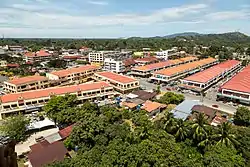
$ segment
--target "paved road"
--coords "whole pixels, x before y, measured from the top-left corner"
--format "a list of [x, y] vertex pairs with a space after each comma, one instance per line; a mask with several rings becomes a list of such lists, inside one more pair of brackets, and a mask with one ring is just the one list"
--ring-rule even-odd
[[[218, 105], [219, 107], [214, 109], [218, 109], [224, 112], [229, 114], [233, 114], [235, 113], [237, 108], [231, 105], [216, 101], [216, 98], [218, 86], [215, 86], [215, 88], [208, 89], [207, 96], [202, 99], [201, 96], [192, 95], [192, 94], [176, 92], [176, 93], [183, 94], [187, 100], [200, 100], [203, 105], [214, 108], [212, 105]], [[139, 78], [140, 83], [142, 86], [147, 88], [147, 90], [157, 89], [155, 88], [158, 86], [152, 83], [147, 82], [147, 79], [141, 78]], [[166, 87], [161, 87], [161, 91], [163, 92], [167, 92]]]

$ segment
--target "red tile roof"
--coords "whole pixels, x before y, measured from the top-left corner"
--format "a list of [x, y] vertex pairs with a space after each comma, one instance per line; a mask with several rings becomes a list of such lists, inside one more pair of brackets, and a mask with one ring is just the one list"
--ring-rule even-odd
[[63, 139], [67, 138], [71, 133], [73, 129], [74, 124], [72, 125], [71, 125], [63, 129], [58, 132], [62, 138]]
[[127, 66], [133, 65], [136, 64], [135, 60], [132, 58], [127, 59], [123, 60], [124, 65]]
[[51, 163], [55, 161], [63, 161], [65, 156], [68, 152], [63, 143], [64, 142], [56, 142], [47, 146], [34, 151], [32, 151], [28, 154], [28, 158], [30, 162], [33, 167], [41, 167], [47, 164]]
[[52, 74], [60, 77], [64, 77], [75, 73], [79, 73], [82, 72], [96, 70], [101, 68], [99, 66], [91, 65], [83, 65], [85, 66], [75, 67], [77, 68], [72, 68], [64, 70], [56, 71], [50, 73]]
[[155, 72], [155, 74], [158, 74], [167, 76], [171, 76], [185, 71], [189, 71], [194, 69], [200, 66], [203, 66], [210, 63], [217, 61], [216, 59], [212, 58], [206, 58], [208, 59], [203, 59], [198, 61], [190, 62], [192, 63], [183, 64], [170, 68], [165, 69]]
[[236, 75], [230, 80], [221, 86], [221, 89], [225, 89], [232, 90], [240, 92], [250, 93], [250, 65], [246, 67], [240, 72]]
[[81, 56], [64, 56], [63, 59], [77, 59], [81, 58]]
[[154, 62], [159, 60], [157, 58], [152, 56], [147, 56], [149, 57], [139, 58], [134, 61], [139, 62]]
[[147, 111], [147, 112], [151, 112], [160, 108], [163, 108], [168, 107], [164, 104], [158, 103], [159, 102], [154, 102], [147, 100], [144, 104], [143, 102], [143, 106], [141, 108]]
[[48, 97], [51, 95], [61, 95], [69, 93], [74, 93], [80, 91], [97, 90], [95, 89], [106, 88], [111, 87], [111, 85], [105, 82], [97, 82], [93, 83], [87, 83], [78, 85], [74, 85], [61, 87], [56, 87], [44, 89], [35, 90], [24, 92], [9, 94], [4, 95], [0, 97], [0, 99], [2, 103], [15, 102], [19, 100], [20, 98], [24, 100], [34, 99], [37, 98]]
[[30, 57], [44, 57], [51, 56], [51, 54], [44, 50], [41, 50], [35, 53], [33, 52], [29, 52], [25, 53], [25, 56]]
[[20, 78], [16, 78], [12, 80], [9, 80], [8, 82], [15, 85], [20, 85], [28, 83], [38, 82], [41, 81], [45, 81], [49, 79], [47, 77], [34, 75], [35, 76], [29, 76]]
[[35, 144], [30, 146], [31, 151], [34, 151], [39, 150], [50, 145], [50, 143], [46, 140], [45, 139], [37, 143], [35, 143]]
[[115, 81], [121, 83], [128, 83], [137, 81], [136, 79], [123, 75], [111, 72], [97, 72], [99, 73], [95, 73], [98, 75], [109, 79], [113, 81]]
[[18, 68], [20, 65], [19, 64], [11, 63], [6, 65], [8, 66], [6, 67], [11, 67]]
[[229, 60], [214, 66], [205, 70], [190, 76], [184, 79], [184, 80], [197, 82], [201, 83], [205, 83], [219, 75], [224, 72], [229, 70], [239, 64], [240, 64], [240, 61], [234, 60]]

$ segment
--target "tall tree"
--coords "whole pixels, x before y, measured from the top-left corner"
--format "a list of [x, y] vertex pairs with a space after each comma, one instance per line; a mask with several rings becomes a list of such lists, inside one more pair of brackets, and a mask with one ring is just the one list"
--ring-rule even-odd
[[224, 123], [223, 124], [219, 126], [218, 131], [217, 133], [212, 136], [212, 137], [217, 143], [217, 145], [225, 145], [229, 147], [233, 147], [239, 144], [238, 143], [235, 135], [232, 131], [232, 127], [231, 123], [227, 122], [226, 122]]
[[172, 131], [177, 141], [184, 141], [188, 135], [188, 130], [187, 125], [182, 119], [178, 119], [174, 125], [172, 129]]
[[24, 116], [20, 114], [15, 116], [5, 119], [0, 127], [0, 131], [4, 134], [6, 135], [12, 139], [14, 139], [18, 142], [23, 141], [26, 139], [26, 128], [28, 125], [30, 121]]
[[202, 141], [207, 138], [208, 134], [207, 132], [208, 130], [208, 126], [209, 126], [206, 117], [205, 119], [205, 114], [203, 113], [199, 113], [196, 117], [196, 118], [194, 122], [191, 127], [192, 127], [193, 133], [193, 139], [195, 139], [198, 143]]
[[250, 110], [246, 107], [238, 107], [235, 115], [234, 116], [234, 123], [237, 125], [245, 126], [249, 126], [250, 124]]

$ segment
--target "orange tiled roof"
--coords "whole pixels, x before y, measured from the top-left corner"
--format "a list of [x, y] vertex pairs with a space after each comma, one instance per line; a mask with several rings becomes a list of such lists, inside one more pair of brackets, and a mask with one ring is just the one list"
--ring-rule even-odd
[[210, 68], [195, 74], [188, 77], [183, 80], [198, 82], [201, 83], [205, 83], [219, 75], [224, 72], [229, 70], [241, 62], [238, 61], [236, 60], [229, 60], [214, 66]]
[[124, 83], [128, 83], [133, 82], [138, 80], [135, 79], [124, 75], [116, 74], [118, 73], [108, 72], [100, 72], [96, 73], [96, 74], [104, 77], [117, 82]]
[[137, 104], [130, 102], [122, 102], [122, 106], [128, 107], [132, 109], [136, 107], [137, 105]]
[[30, 57], [43, 57], [50, 56], [52, 55], [47, 52], [48, 51], [43, 50], [41, 50], [35, 53], [33, 52], [29, 52], [25, 53], [25, 56]]
[[35, 76], [29, 76], [20, 78], [16, 78], [12, 80], [9, 80], [8, 82], [15, 85], [20, 85], [28, 83], [36, 82], [41, 81], [45, 81], [49, 79], [47, 77], [34, 75]]
[[206, 58], [208, 59], [204, 59], [197, 61], [185, 64], [179, 65], [178, 66], [166, 69], [165, 69], [155, 72], [155, 74], [159, 74], [167, 76], [171, 76], [178, 73], [185, 71], [191, 70], [197, 68], [197, 67], [205, 65], [216, 61], [216, 59], [212, 58]]
[[71, 74], [78, 73], [86, 71], [96, 70], [100, 68], [99, 66], [91, 65], [86, 65], [82, 66], [74, 68], [67, 69], [58, 71], [51, 72], [51, 74], [61, 77], [67, 76]]
[[166, 106], [167, 105], [163, 104], [157, 102], [153, 102], [148, 100], [142, 105], [144, 106], [140, 107], [148, 112], [151, 112], [157, 109], [161, 108], [165, 108]]
[[111, 85], [105, 82], [95, 82], [93, 83], [87, 83], [78, 85], [74, 85], [61, 87], [56, 87], [44, 89], [35, 90], [24, 92], [17, 93], [4, 95], [0, 97], [2, 103], [15, 102], [19, 100], [20, 98], [24, 100], [36, 99], [37, 98], [48, 97], [51, 95], [61, 95], [69, 93], [74, 93], [79, 91], [83, 91], [96, 90], [98, 89], [111, 87]]
[[170, 60], [157, 63], [149, 64], [150, 65], [141, 66], [134, 68], [133, 69], [133, 70], [144, 71], [148, 71], [157, 69], [162, 68], [169, 67], [167, 66], [179, 64], [183, 62], [194, 60], [195, 60], [198, 58], [191, 56], [187, 57], [178, 59]]

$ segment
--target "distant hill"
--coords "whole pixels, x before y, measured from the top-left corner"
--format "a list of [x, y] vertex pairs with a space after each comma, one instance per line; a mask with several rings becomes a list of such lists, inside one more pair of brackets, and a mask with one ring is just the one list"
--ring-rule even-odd
[[169, 38], [184, 37], [194, 36], [203, 35], [195, 32], [185, 32], [183, 33], [178, 33], [164, 36], [161, 38]]

